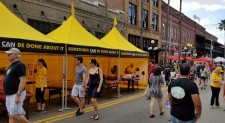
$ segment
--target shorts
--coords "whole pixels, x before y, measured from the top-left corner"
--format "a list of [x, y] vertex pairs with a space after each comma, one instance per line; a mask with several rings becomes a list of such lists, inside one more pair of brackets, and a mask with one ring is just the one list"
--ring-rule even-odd
[[204, 80], [207, 78], [205, 76], [201, 76], [201, 79]]
[[21, 93], [20, 98], [20, 103], [18, 104], [15, 103], [15, 99], [17, 95], [18, 94], [8, 95], [6, 97], [6, 107], [9, 114], [10, 115], [25, 115], [26, 113], [23, 108], [23, 103], [25, 99], [26, 95], [26, 91], [25, 90]]
[[72, 91], [71, 96], [78, 96], [79, 94], [79, 97], [85, 97], [85, 92], [80, 92], [80, 87], [81, 89], [82, 85], [76, 85], [76, 83], [73, 87]]

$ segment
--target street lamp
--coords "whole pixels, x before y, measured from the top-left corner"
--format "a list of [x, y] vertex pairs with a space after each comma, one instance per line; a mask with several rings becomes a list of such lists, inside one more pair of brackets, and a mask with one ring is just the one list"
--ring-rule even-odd
[[183, 55], [184, 53], [184, 61], [183, 61], [185, 64], [186, 60], [186, 55], [189, 54], [188, 48], [186, 47], [185, 46], [182, 52]]
[[147, 47], [147, 50], [152, 51], [151, 55], [154, 59], [155, 60], [154, 54], [154, 50], [158, 50], [158, 48], [159, 47], [155, 46], [155, 40], [151, 40], [151, 42], [149, 43], [151, 43], [150, 47]]

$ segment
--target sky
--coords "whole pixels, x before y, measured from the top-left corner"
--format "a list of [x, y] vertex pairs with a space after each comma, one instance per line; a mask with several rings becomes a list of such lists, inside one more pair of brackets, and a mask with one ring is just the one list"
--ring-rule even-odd
[[[200, 18], [199, 24], [206, 28], [207, 32], [211, 33], [212, 34], [218, 38], [218, 42], [222, 43], [220, 44], [225, 44], [224, 33], [224, 31], [220, 31], [218, 28], [218, 23], [225, 19], [225, 0], [182, 0], [182, 13], [183, 13], [190, 18], [193, 19], [194, 14], [195, 15], [199, 18]], [[181, 0], [170, 0], [170, 4], [171, 6], [179, 11], [180, 1]], [[169, 1], [167, 0], [162, 0], [167, 3]], [[199, 22], [197, 21], [199, 20], [195, 19], [196, 22]]]

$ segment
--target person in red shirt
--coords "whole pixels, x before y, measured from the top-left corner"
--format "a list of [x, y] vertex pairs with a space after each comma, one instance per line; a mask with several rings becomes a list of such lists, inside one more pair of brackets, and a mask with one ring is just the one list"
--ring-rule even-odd
[[148, 77], [148, 81], [150, 76], [152, 73], [154, 73], [156, 66], [157, 65], [155, 65], [153, 60], [150, 60], [149, 63]]

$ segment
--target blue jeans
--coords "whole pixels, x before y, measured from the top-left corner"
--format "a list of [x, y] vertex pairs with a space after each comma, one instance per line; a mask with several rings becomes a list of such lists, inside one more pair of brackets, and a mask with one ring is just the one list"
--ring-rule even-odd
[[194, 119], [189, 121], [184, 121], [180, 120], [173, 116], [171, 116], [171, 123], [195, 123], [195, 120]]

